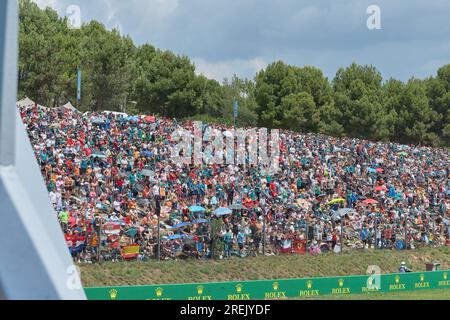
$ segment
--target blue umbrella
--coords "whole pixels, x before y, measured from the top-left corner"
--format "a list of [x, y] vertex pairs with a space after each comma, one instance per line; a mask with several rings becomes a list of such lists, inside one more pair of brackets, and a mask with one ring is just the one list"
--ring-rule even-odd
[[129, 116], [125, 119], [128, 121], [134, 122], [138, 122], [139, 121], [139, 117], [135, 116]]
[[168, 236], [167, 239], [170, 240], [182, 239], [185, 238], [192, 239], [193, 237], [189, 235], [181, 234], [173, 234], [175, 235]]
[[222, 207], [221, 207], [214, 210], [214, 214], [218, 216], [222, 216], [224, 215], [231, 214], [232, 212], [232, 210], [228, 208]]
[[149, 157], [150, 158], [154, 156], [154, 154], [152, 152], [148, 151], [144, 151], [143, 154], [144, 157]]
[[195, 220], [194, 221], [193, 219], [192, 224], [197, 224], [206, 223], [209, 221], [205, 219], [197, 219]]
[[189, 211], [193, 212], [194, 213], [199, 212], [203, 212], [207, 210], [201, 206], [195, 206], [197, 205], [189, 207]]
[[170, 227], [170, 226], [167, 228], [172, 229], [176, 229], [188, 226], [192, 224], [191, 222], [184, 222], [180, 223]]

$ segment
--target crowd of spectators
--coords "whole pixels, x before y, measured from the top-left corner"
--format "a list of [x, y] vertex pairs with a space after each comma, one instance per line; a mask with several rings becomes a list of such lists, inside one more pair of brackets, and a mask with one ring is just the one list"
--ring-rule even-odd
[[[353, 138], [338, 138], [315, 134], [280, 131], [279, 171], [271, 175], [262, 174], [259, 165], [250, 166], [226, 164], [197, 165], [176, 163], [170, 156], [175, 145], [171, 134], [180, 127], [192, 131], [193, 122], [147, 116], [133, 116], [112, 112], [89, 112], [83, 114], [73, 110], [44, 109], [37, 107], [19, 108], [48, 189], [50, 199], [60, 222], [73, 257], [81, 262], [94, 262], [99, 259], [122, 260], [125, 254], [124, 248], [139, 248], [135, 257], [142, 259], [156, 258], [167, 259], [188, 257], [207, 258], [215, 255], [222, 257], [268, 254], [310, 253], [315, 254], [332, 251], [367, 249], [411, 249], [421, 246], [449, 246], [450, 153], [448, 149], [403, 145], [387, 142], [374, 142]], [[221, 125], [203, 124], [203, 130], [210, 126], [223, 131], [234, 130]]]

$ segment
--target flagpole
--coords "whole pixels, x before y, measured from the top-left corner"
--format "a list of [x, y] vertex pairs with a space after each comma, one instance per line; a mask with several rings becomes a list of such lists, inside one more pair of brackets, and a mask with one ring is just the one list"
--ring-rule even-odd
[[160, 261], [160, 254], [161, 246], [160, 229], [160, 215], [158, 215], [157, 222], [158, 225], [157, 230], [157, 236], [158, 240], [157, 249], [157, 259], [159, 263]]
[[265, 250], [266, 234], [266, 222], [267, 210], [265, 206], [264, 205], [263, 214], [263, 235], [262, 239], [263, 243], [263, 256], [265, 256]]
[[342, 215], [340, 218], [341, 231], [340, 229], [340, 253], [344, 252], [343, 251], [343, 221], [344, 217]]
[[308, 226], [308, 222], [309, 221], [305, 220], [305, 227], [306, 233], [305, 237], [306, 241], [305, 242], [305, 246], [306, 254], [308, 254], [308, 232], [309, 234], [308, 229], [309, 231]]

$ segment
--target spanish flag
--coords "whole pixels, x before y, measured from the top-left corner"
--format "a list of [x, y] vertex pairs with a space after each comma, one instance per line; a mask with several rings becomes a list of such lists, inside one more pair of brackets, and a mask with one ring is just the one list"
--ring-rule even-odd
[[122, 249], [122, 258], [125, 259], [133, 259], [138, 257], [140, 250], [140, 246], [136, 244], [128, 246], [124, 246]]

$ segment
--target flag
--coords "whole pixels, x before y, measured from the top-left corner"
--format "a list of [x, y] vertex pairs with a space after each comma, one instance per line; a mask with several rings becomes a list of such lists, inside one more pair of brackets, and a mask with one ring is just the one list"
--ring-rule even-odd
[[107, 238], [108, 247], [111, 248], [119, 248], [119, 236], [117, 235], [108, 235]]
[[306, 252], [306, 241], [304, 240], [300, 240], [298, 239], [294, 241], [294, 252], [298, 254], [305, 254]]
[[85, 243], [86, 239], [86, 237], [84, 236], [74, 236], [73, 238], [74, 242], [72, 246], [72, 254], [76, 254], [84, 250], [86, 245]]
[[121, 228], [121, 227], [120, 223], [116, 222], [108, 222], [103, 225], [103, 230], [105, 234], [114, 235], [120, 234]]
[[292, 244], [291, 240], [284, 240], [282, 244], [282, 246], [280, 250], [280, 252], [286, 254], [290, 254], [291, 252], [291, 244]]
[[65, 234], [65, 238], [67, 246], [70, 248], [72, 247], [73, 243], [73, 236], [68, 234]]
[[78, 68], [77, 73], [77, 101], [80, 101], [81, 99], [81, 70], [82, 69]]
[[137, 258], [139, 254], [140, 250], [140, 246], [137, 244], [133, 244], [135, 245], [125, 246], [122, 249], [122, 258], [125, 259], [130, 259]]

